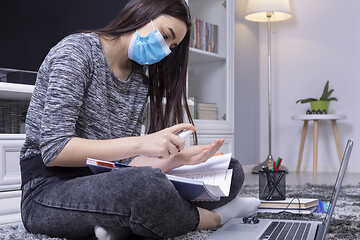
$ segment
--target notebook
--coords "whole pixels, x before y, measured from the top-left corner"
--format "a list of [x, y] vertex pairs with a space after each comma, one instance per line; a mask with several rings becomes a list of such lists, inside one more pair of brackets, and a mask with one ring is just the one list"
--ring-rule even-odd
[[333, 190], [333, 191], [330, 201], [330, 206], [322, 222], [318, 221], [285, 220], [279, 219], [260, 219], [259, 224], [247, 224], [243, 222], [242, 218], [233, 218], [212, 234], [207, 238], [210, 240], [242, 239], [289, 239], [324, 240], [329, 228], [330, 223], [339, 194], [349, 160], [353, 145], [353, 140], [348, 140], [344, 153], [342, 161]]

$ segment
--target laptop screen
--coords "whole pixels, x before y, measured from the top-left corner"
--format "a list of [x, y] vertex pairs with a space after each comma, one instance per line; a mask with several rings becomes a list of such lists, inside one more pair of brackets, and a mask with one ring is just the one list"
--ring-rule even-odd
[[338, 196], [340, 192], [341, 186], [342, 183], [344, 178], [346, 169], [349, 161], [353, 145], [353, 141], [352, 140], [348, 140], [344, 153], [339, 171], [338, 172], [337, 178], [335, 184], [328, 208], [327, 213], [323, 221], [323, 223], [325, 227], [322, 238], [319, 239], [324, 239], [325, 236], [328, 230], [330, 225], [330, 221], [332, 217]]

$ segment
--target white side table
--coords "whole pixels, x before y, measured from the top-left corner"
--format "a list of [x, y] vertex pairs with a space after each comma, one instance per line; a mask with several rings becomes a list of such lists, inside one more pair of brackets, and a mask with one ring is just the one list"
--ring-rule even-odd
[[301, 139], [300, 148], [297, 167], [297, 173], [298, 171], [299, 173], [301, 164], [304, 146], [307, 129], [309, 120], [313, 120], [314, 122], [314, 132], [313, 155], [313, 175], [316, 176], [317, 172], [317, 160], [318, 138], [318, 121], [321, 120], [331, 120], [337, 149], [339, 160], [341, 164], [342, 159], [342, 155], [339, 140], [337, 125], [336, 121], [339, 120], [345, 119], [346, 117], [345, 115], [327, 114], [310, 114], [308, 115], [300, 115], [292, 116], [292, 120], [299, 120], [304, 121], [303, 126]]

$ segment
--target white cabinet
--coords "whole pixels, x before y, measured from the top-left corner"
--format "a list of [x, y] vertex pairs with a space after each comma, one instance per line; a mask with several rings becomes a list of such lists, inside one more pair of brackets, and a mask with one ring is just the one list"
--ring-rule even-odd
[[[20, 209], [21, 189], [20, 191], [21, 184], [21, 180], [19, 160], [19, 153], [25, 139], [25, 134], [8, 134], [0, 133], [0, 224], [6, 224], [21, 221]], [[15, 84], [0, 82], [0, 101], [22, 100], [26, 101], [30, 101], [34, 86], [21, 84]], [[9, 114], [8, 112], [3, 114]]]
[[19, 162], [19, 153], [22, 146], [25, 138], [25, 134], [0, 134], [0, 192], [16, 190], [20, 189], [21, 182]]
[[24, 142], [25, 134], [0, 134], [0, 224], [7, 223], [16, 222], [21, 220], [20, 215], [20, 206], [21, 190], [20, 192], [21, 181], [19, 161], [19, 153], [22, 146]]
[[21, 181], [19, 161], [19, 153], [24, 141], [25, 135], [23, 134], [0, 134], [0, 224], [15, 222], [21, 221], [20, 214], [20, 206], [21, 190], [20, 192]]

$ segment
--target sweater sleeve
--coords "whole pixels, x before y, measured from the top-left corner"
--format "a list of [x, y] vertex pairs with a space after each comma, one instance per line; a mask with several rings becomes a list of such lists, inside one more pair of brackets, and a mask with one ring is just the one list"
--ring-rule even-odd
[[40, 140], [39, 144], [44, 163], [48, 166], [52, 161], [61, 151], [65, 146], [69, 140], [75, 137], [75, 127], [83, 101], [84, 92], [86, 89], [87, 83], [91, 78], [91, 59], [90, 54], [91, 50], [86, 48], [86, 43], [77, 42], [73, 42], [69, 39], [61, 44], [48, 55], [48, 74], [46, 75], [48, 84], [46, 93], [42, 121], [41, 119]]

